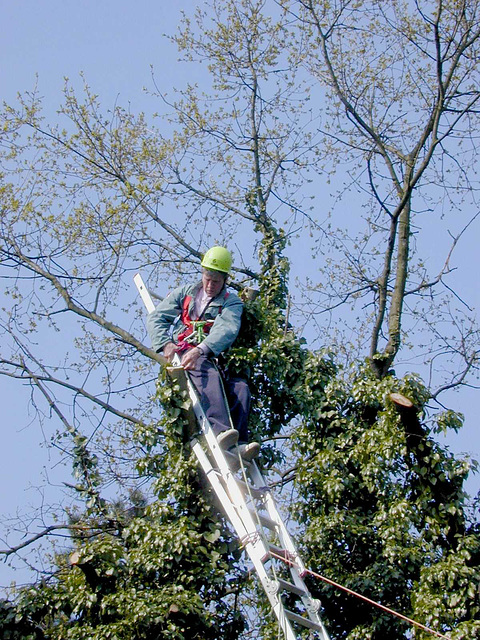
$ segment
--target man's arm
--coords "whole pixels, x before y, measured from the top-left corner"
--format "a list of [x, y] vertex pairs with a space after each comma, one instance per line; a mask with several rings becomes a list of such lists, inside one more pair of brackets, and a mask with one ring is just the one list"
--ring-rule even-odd
[[170, 328], [175, 320], [181, 312], [181, 307], [184, 296], [184, 287], [179, 287], [166, 296], [153, 311], [148, 315], [146, 320], [147, 328], [152, 344], [153, 349], [158, 353], [162, 351], [164, 346], [171, 342], [170, 335]]

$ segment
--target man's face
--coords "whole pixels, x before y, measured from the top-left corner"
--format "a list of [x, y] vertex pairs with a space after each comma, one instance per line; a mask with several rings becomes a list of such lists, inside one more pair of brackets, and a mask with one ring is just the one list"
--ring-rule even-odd
[[216, 297], [220, 293], [223, 288], [225, 282], [226, 276], [220, 272], [210, 271], [205, 270], [202, 274], [202, 282], [203, 288], [206, 294], [210, 297]]

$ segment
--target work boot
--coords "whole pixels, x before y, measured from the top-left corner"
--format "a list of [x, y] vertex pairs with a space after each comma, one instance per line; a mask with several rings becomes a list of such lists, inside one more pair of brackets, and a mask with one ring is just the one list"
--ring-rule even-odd
[[232, 447], [237, 443], [239, 435], [238, 431], [232, 428], [227, 430], [226, 430], [217, 435], [217, 441], [219, 445], [222, 449], [227, 450]]
[[257, 442], [253, 442], [248, 444], [242, 444], [238, 445], [238, 449], [241, 457], [244, 461], [250, 462], [258, 456], [260, 452], [260, 444]]

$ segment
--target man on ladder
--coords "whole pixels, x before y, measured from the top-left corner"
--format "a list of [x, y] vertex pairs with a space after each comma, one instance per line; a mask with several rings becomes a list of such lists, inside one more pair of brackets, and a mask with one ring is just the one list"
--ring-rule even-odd
[[248, 444], [248, 417], [250, 406], [250, 393], [247, 382], [243, 379], [230, 377], [227, 373], [222, 379], [214, 359], [231, 347], [239, 332], [243, 307], [243, 303], [236, 294], [227, 290], [227, 281], [233, 258], [227, 248], [214, 246], [206, 252], [201, 263], [202, 275], [200, 282], [179, 287], [172, 291], [147, 317], [147, 327], [154, 349], [170, 360], [177, 354], [197, 391], [203, 408], [221, 447], [227, 451], [238, 443], [239, 452], [244, 460], [251, 461], [259, 454], [260, 445], [255, 442]]

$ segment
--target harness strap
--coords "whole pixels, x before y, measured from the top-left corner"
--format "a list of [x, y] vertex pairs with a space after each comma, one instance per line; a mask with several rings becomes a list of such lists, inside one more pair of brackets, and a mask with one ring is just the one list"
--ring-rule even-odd
[[[193, 298], [188, 294], [183, 300], [181, 316], [181, 321], [186, 328], [178, 335], [177, 340], [179, 345], [182, 349], [195, 346], [192, 342], [196, 342], [195, 335], [197, 329], [203, 335], [208, 335], [215, 319], [205, 320], [201, 320], [202, 315], [203, 316], [209, 305], [207, 305], [198, 318], [194, 320], [190, 317], [189, 308]], [[220, 315], [223, 307], [221, 305], [217, 314]], [[226, 300], [229, 296], [229, 292], [226, 292], [224, 299]], [[199, 339], [197, 343], [202, 342]]]

